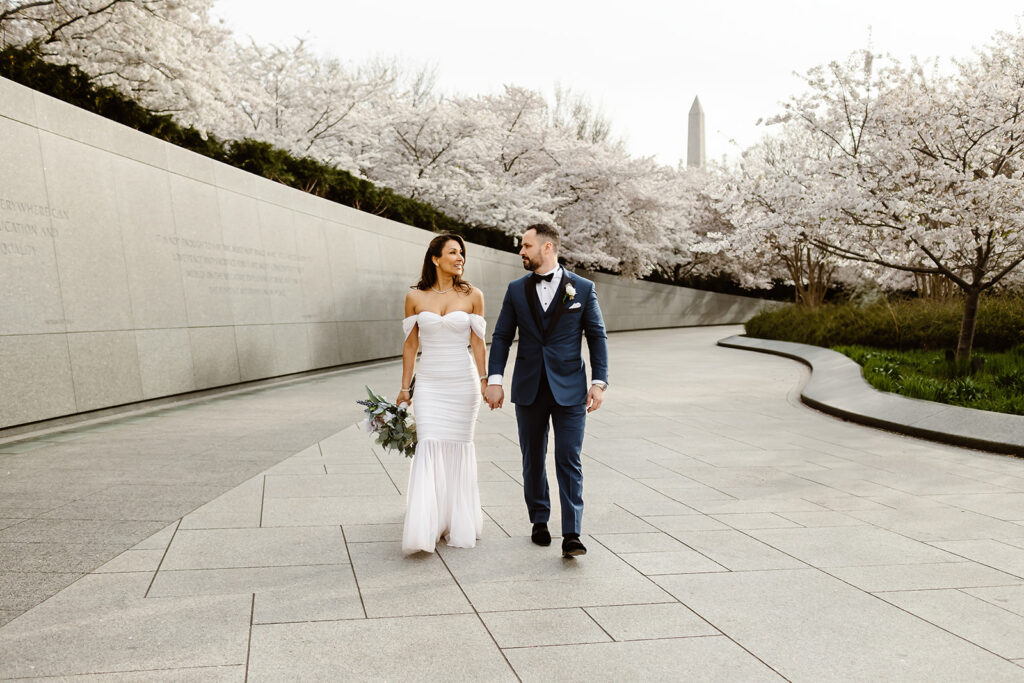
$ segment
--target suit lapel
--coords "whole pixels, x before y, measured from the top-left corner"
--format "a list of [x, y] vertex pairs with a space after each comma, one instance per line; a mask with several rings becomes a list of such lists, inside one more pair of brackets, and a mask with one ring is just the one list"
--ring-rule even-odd
[[562, 303], [565, 293], [565, 288], [571, 277], [568, 271], [563, 266], [563, 271], [559, 286], [550, 305], [555, 307], [547, 330], [543, 331], [544, 337], [555, 327], [567, 307]]
[[524, 280], [524, 292], [531, 314], [533, 320], [539, 336], [543, 337], [545, 333], [542, 324], [540, 313], [540, 305], [538, 296], [536, 290], [536, 285], [528, 275]]

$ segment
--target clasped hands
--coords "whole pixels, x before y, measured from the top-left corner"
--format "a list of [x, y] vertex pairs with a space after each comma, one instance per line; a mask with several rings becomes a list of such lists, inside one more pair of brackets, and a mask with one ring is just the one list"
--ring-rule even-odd
[[[502, 407], [504, 396], [504, 391], [502, 386], [498, 384], [486, 386], [483, 393], [484, 399], [491, 410]], [[596, 385], [592, 385], [588, 393], [586, 401], [587, 411], [589, 413], [599, 409], [603, 403], [604, 389]]]
[[489, 384], [484, 390], [483, 394], [484, 400], [487, 403], [491, 410], [502, 407], [504, 396], [504, 391], [502, 385], [498, 384]]

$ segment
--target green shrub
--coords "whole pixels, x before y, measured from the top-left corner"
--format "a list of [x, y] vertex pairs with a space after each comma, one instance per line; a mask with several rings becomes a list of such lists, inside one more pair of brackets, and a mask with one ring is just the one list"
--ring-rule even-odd
[[[745, 323], [746, 334], [753, 337], [796, 342], [829, 347], [839, 345], [860, 345], [886, 349], [904, 350], [915, 349], [934, 350], [955, 348], [958, 340], [962, 313], [962, 303], [959, 299], [940, 301], [906, 299], [862, 305], [852, 303], [830, 304], [814, 309], [792, 305], [760, 313]], [[1024, 345], [1024, 297], [1009, 295], [983, 297], [980, 306], [974, 344], [976, 349], [1005, 350]]]
[[947, 361], [945, 352], [917, 350], [897, 351], [856, 346], [837, 346], [833, 349], [844, 354], [862, 366], [863, 376], [874, 388], [914, 398], [985, 410], [1024, 415], [1024, 354], [1019, 347], [1003, 352], [980, 352], [977, 356], [981, 361], [979, 370], [972, 375], [964, 376], [954, 364]]

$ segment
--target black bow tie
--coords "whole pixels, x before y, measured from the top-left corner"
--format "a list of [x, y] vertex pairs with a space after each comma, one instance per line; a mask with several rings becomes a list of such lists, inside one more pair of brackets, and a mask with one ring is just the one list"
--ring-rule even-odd
[[554, 271], [546, 275], [540, 275], [535, 272], [531, 275], [531, 279], [534, 283], [538, 283], [544, 281], [551, 282], [554, 276], [555, 272]]

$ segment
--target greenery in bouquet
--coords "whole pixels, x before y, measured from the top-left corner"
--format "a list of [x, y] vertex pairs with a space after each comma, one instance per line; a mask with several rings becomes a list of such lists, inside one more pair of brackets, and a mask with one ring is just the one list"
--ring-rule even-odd
[[377, 443], [386, 449], [397, 451], [411, 458], [415, 451], [417, 440], [415, 423], [405, 404], [398, 406], [366, 387], [369, 399], [356, 401], [364, 406], [366, 417], [363, 423], [364, 430], [375, 435]]

